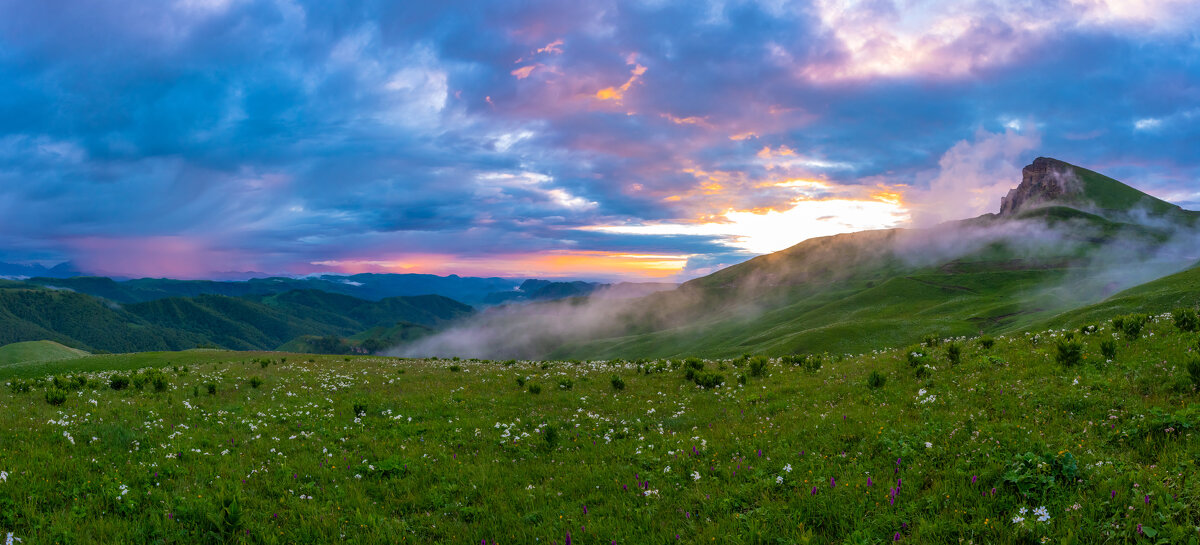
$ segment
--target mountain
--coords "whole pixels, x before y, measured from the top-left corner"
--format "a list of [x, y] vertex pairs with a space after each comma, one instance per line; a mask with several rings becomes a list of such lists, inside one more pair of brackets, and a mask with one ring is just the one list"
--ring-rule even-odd
[[66, 262], [60, 263], [50, 268], [37, 264], [28, 265], [24, 264], [16, 264], [0, 262], [0, 277], [17, 278], [39, 277], [62, 278], [77, 276], [81, 274], [71, 262]]
[[1021, 183], [1001, 200], [1000, 212], [925, 229], [886, 229], [810, 239], [782, 251], [758, 257], [686, 283], [675, 290], [629, 300], [574, 300], [536, 304], [526, 309], [498, 309], [485, 312], [456, 327], [399, 348], [398, 354], [584, 359], [698, 356], [734, 356], [749, 352], [776, 355], [818, 352], [849, 353], [911, 343], [926, 335], [945, 337], [1014, 331], [1100, 301], [1120, 291], [1186, 269], [1200, 260], [1199, 214], [1179, 208], [1098, 173], [1055, 159], [1039, 158], [1023, 169]]
[[276, 294], [297, 290], [317, 290], [351, 296], [361, 299], [376, 300], [400, 296], [439, 295], [469, 304], [481, 301], [490, 294], [499, 291], [510, 291], [518, 286], [518, 281], [499, 278], [482, 278], [417, 274], [359, 274], [348, 276], [328, 275], [300, 278], [277, 277], [259, 278], [241, 281], [184, 280], [148, 278], [120, 281], [104, 277], [90, 277], [84, 276], [68, 278], [32, 277], [27, 282], [50, 287], [67, 289], [100, 297], [119, 303], [138, 303], [173, 297], [193, 297], [201, 295], [221, 295], [233, 297]]
[[474, 311], [471, 307], [441, 296], [394, 297], [371, 301], [315, 290], [295, 290], [277, 294], [241, 297], [218, 295], [201, 295], [193, 297], [173, 297], [123, 305], [81, 293], [18, 282], [2, 282], [0, 286], [0, 345], [33, 340], [49, 340], [80, 349], [119, 352], [184, 349], [205, 346], [247, 350], [271, 350], [301, 336], [350, 336], [376, 327], [392, 327], [399, 323], [412, 323], [433, 330]]

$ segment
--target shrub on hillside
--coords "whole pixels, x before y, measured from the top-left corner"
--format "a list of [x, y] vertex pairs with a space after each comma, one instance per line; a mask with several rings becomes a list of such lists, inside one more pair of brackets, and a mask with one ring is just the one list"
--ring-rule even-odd
[[699, 386], [706, 389], [715, 388], [724, 382], [724, 378], [723, 375], [711, 372], [701, 372], [696, 374], [693, 380]]
[[1200, 318], [1195, 310], [1191, 308], [1184, 308], [1174, 312], [1174, 323], [1177, 328], [1184, 332], [1195, 332], [1200, 329]]
[[50, 388], [45, 393], [45, 401], [49, 404], [55, 406], [62, 405], [66, 399], [66, 392], [57, 388]]
[[923, 339], [921, 343], [924, 347], [931, 348], [938, 346], [940, 343], [940, 339], [938, 336], [931, 334], [927, 334]]
[[619, 391], [625, 389], [625, 383], [621, 377], [617, 375], [612, 375], [610, 382], [613, 389]]
[[115, 375], [110, 380], [110, 385], [111, 389], [116, 390], [121, 390], [125, 389], [129, 386], [130, 382], [128, 377], [120, 375]]
[[209, 383], [205, 385], [207, 392], [210, 395], [215, 395], [217, 390], [217, 389], [216, 385], [212, 383]]
[[881, 387], [885, 385], [886, 381], [886, 377], [880, 373], [876, 370], [872, 370], [867, 379], [867, 385], [872, 389], [876, 389]]
[[22, 393], [29, 392], [32, 387], [31, 381], [20, 379], [13, 379], [7, 383], [8, 386], [13, 393]]
[[166, 391], [169, 385], [166, 376], [161, 373], [155, 373], [151, 379], [151, 383], [153, 387], [155, 392], [162, 392]]
[[1105, 360], [1112, 360], [1116, 358], [1117, 345], [1116, 341], [1112, 339], [1106, 339], [1100, 342], [1100, 347], [1101, 353]]
[[750, 375], [756, 377], [765, 376], [769, 360], [766, 356], [755, 356], [748, 361], [749, 367]]
[[536, 384], [531, 384], [528, 388], [529, 393], [534, 394], [540, 394], [542, 390], [540, 386]]
[[255, 389], [259, 388], [263, 384], [263, 380], [258, 377], [252, 377], [249, 382], [250, 386]]
[[1072, 340], [1062, 340], [1056, 344], [1056, 362], [1065, 367], [1075, 367], [1082, 363], [1082, 343]]
[[1188, 373], [1194, 386], [1200, 389], [1200, 357], [1193, 356], [1187, 361], [1186, 368]]
[[911, 347], [906, 350], [906, 358], [907, 362], [910, 367], [918, 368], [927, 364], [929, 360], [929, 356], [926, 349], [918, 345]]
[[573, 388], [573, 381], [564, 378], [559, 380], [558, 384], [560, 389], [569, 390]]
[[985, 350], [989, 350], [993, 347], [995, 343], [995, 339], [990, 336], [983, 336], [977, 340], [979, 346]]
[[962, 352], [962, 348], [958, 343], [952, 342], [946, 346], [946, 353], [947, 359], [951, 364], [956, 365], [961, 362]]
[[823, 364], [823, 356], [815, 354], [806, 354], [804, 355], [786, 355], [781, 358], [781, 363], [800, 367], [807, 372], [814, 372], [819, 370]]
[[1127, 340], [1135, 340], [1139, 338], [1144, 326], [1149, 319], [1148, 315], [1133, 314], [1120, 316], [1113, 319], [1114, 329], [1121, 332]]

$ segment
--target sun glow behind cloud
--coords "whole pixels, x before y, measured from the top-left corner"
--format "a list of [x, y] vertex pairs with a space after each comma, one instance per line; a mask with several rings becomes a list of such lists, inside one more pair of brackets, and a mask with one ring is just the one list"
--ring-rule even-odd
[[843, 198], [816, 200], [799, 199], [792, 202], [791, 207], [783, 210], [751, 211], [729, 210], [720, 215], [721, 221], [697, 223], [676, 223], [666, 222], [625, 225], [596, 226], [587, 229], [612, 233], [650, 235], [695, 235], [721, 237], [726, 245], [756, 254], [765, 254], [785, 249], [807, 239], [864, 230], [890, 228], [905, 223], [909, 216], [896, 194], [884, 192], [873, 199], [864, 200]]

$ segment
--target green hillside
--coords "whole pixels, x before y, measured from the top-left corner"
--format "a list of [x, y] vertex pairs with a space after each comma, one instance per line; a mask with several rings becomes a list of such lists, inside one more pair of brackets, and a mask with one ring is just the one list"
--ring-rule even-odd
[[27, 341], [0, 346], [0, 366], [18, 363], [62, 360], [82, 357], [89, 354], [85, 351], [74, 349], [52, 341]]
[[1143, 284], [1116, 294], [1102, 302], [1071, 310], [1037, 325], [1037, 327], [1076, 327], [1113, 315], [1138, 312], [1143, 313], [1159, 314], [1173, 311], [1180, 308], [1193, 308], [1200, 307], [1200, 267], [1195, 267], [1190, 269]]

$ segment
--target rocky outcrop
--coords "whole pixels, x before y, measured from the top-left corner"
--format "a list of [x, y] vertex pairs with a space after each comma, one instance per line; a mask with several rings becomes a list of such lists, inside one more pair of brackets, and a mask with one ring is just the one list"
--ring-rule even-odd
[[1000, 216], [1011, 216], [1022, 210], [1033, 208], [1039, 205], [1055, 202], [1069, 203], [1082, 194], [1083, 186], [1072, 165], [1052, 158], [1040, 157], [1022, 169], [1022, 183], [1002, 198]]

